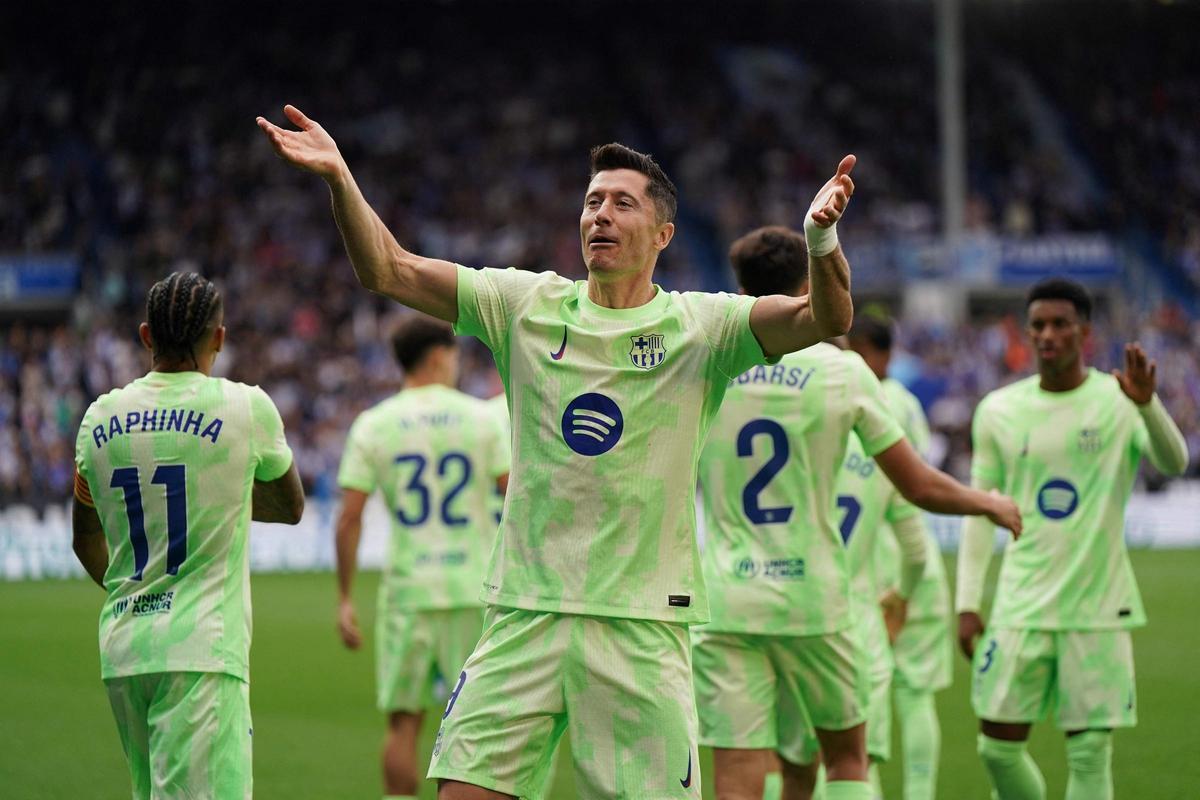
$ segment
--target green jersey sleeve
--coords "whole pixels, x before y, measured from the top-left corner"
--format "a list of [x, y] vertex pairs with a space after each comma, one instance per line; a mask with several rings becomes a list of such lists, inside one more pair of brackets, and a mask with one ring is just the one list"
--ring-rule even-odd
[[257, 460], [254, 476], [257, 481], [273, 481], [284, 475], [292, 465], [293, 455], [285, 437], [283, 421], [276, 407], [267, 394], [260, 387], [249, 387], [250, 402], [254, 441], [254, 450]]
[[377, 478], [371, 453], [371, 436], [367, 417], [368, 411], [358, 417], [350, 428], [338, 473], [338, 484], [341, 488], [359, 491], [369, 495], [374, 492], [377, 486]]
[[509, 326], [519, 305], [527, 301], [535, 284], [545, 279], [541, 274], [513, 268], [501, 269], [488, 268], [478, 269], [458, 265], [458, 319], [454, 326], [455, 334], [476, 336], [494, 352], [501, 349], [508, 336]]
[[853, 430], [858, 436], [867, 455], [873, 457], [897, 443], [903, 436], [903, 431], [890, 412], [880, 383], [861, 358], [853, 357], [848, 359], [852, 366], [851, 381], [857, 384], [856, 391], [851, 392], [850, 398], [857, 405]]
[[972, 447], [973, 451], [971, 467], [972, 478], [981, 484], [992, 487], [1003, 486], [1004, 474], [1003, 462], [991, 424], [992, 417], [988, 412], [987, 398], [978, 405], [972, 421]]
[[[704, 333], [713, 356], [713, 367], [728, 380], [733, 380], [751, 367], [762, 364], [767, 361], [762, 349], [750, 326], [750, 313], [757, 299], [753, 297], [726, 293], [696, 293], [687, 294], [698, 317], [699, 328]], [[777, 357], [769, 363], [778, 362]]]

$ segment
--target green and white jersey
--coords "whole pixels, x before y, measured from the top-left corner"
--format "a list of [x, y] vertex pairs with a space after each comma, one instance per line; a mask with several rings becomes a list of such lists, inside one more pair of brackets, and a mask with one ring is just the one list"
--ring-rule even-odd
[[852, 600], [859, 611], [879, 612], [878, 602], [884, 582], [877, 573], [878, 551], [890, 543], [892, 552], [900, 552], [889, 524], [918, 515], [921, 511], [903, 497], [866, 452], [856, 434], [849, 439], [843, 464], [836, 481], [836, 505], [839, 516], [839, 532], [846, 547], [851, 579]]
[[496, 523], [493, 501], [497, 478], [510, 471], [508, 440], [489, 404], [446, 386], [436, 384], [406, 389], [360, 414], [350, 429], [338, 476], [339, 486], [369, 494], [379, 489], [391, 516], [391, 532], [380, 591], [380, 608], [414, 610], [445, 609], [478, 606], [487, 555], [495, 539]]
[[1145, 624], [1145, 614], [1124, 542], [1125, 509], [1148, 436], [1139, 412], [1112, 377], [1090, 368], [1082, 385], [1068, 392], [1042, 391], [1036, 375], [990, 393], [978, 405], [973, 422], [973, 478], [997, 487], [1017, 501], [1025, 523], [1020, 539], [1009, 543], [1003, 560], [990, 624], [995, 627], [1047, 630], [1071, 630], [1129, 628]]
[[694, 496], [698, 453], [732, 376], [765, 359], [748, 321], [754, 298], [724, 294], [657, 292], [650, 302], [637, 308], [613, 309], [598, 306], [587, 297], [587, 285], [550, 272], [458, 268], [458, 332], [477, 336], [492, 350], [509, 399], [512, 421], [513, 465], [505, 514], [489, 568], [483, 599], [490, 604], [532, 610], [693, 623], [707, 619], [708, 607], [696, 546]]
[[97, 399], [85, 413], [76, 442], [76, 467], [87, 483], [103, 527], [109, 552], [109, 565], [103, 580], [108, 594], [99, 621], [101, 673], [104, 679], [154, 672], [180, 671], [223, 672], [247, 680], [251, 627], [251, 606], [247, 542], [254, 480], [273, 481], [287, 472], [292, 462], [278, 411], [263, 390], [196, 372], [168, 373], [155, 371]]
[[[506, 447], [511, 437], [511, 428], [506, 394], [502, 392], [486, 401], [488, 408], [492, 411], [502, 430]], [[493, 488], [493, 496], [492, 505], [494, 522], [498, 526], [502, 519], [503, 509], [506, 499], [506, 493], [497, 486]]]
[[[923, 576], [914, 589], [908, 601], [907, 620], [946, 619], [950, 612], [949, 588], [939, 544], [930, 527], [925, 525], [927, 559]], [[888, 377], [881, 382], [889, 408], [903, 429], [906, 437], [915, 450], [925, 458], [928, 454], [931, 436], [927, 418], [919, 400], [898, 380]], [[895, 535], [881, 536], [876, 550], [877, 562], [877, 574], [883, 590], [896, 587], [899, 583], [901, 555]]]
[[812, 635], [842, 630], [850, 624], [848, 564], [839, 526], [834, 487], [852, 433], [857, 433], [870, 457], [895, 444], [903, 434], [887, 410], [879, 382], [858, 355], [824, 343], [784, 357], [776, 366], [754, 368], [738, 376], [731, 386], [701, 455], [700, 480], [708, 532], [704, 557], [704, 576], [710, 588], [713, 631], [786, 635]]

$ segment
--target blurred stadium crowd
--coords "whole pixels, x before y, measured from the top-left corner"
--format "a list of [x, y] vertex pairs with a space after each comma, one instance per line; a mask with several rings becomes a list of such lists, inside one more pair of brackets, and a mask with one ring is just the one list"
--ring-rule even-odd
[[[585, 8], [564, 8], [529, 27], [491, 5], [471, 10], [473, 25], [464, 28], [454, 3], [429, 8], [374, 6], [350, 22], [329, 7], [297, 12], [287, 26], [233, 25], [218, 13], [181, 25], [120, 3], [103, 29], [26, 30], [21, 54], [0, 62], [0, 252], [68, 252], [82, 263], [82, 290], [67, 313], [0, 324], [0, 502], [54, 503], [69, 496], [75, 428], [90, 399], [146, 371], [135, 335], [149, 283], [175, 269], [194, 269], [218, 280], [225, 293], [229, 343], [218, 372], [266, 388], [282, 411], [307, 489], [329, 496], [345, 432], [356, 414], [400, 384], [385, 339], [398, 311], [359, 288], [343, 253], [320, 182], [278, 164], [252, 122], [259, 113], [281, 122], [281, 103], [291, 101], [331, 129], [380, 215], [412, 250], [473, 265], [518, 266], [583, 277], [577, 223], [589, 146], [615, 139], [656, 154], [681, 188], [679, 235], [659, 266], [658, 280], [669, 288], [730, 288], [723, 255], [729, 241], [759, 223], [799, 224], [808, 200], [844, 151], [858, 154], [860, 195], [840, 228], [853, 264], [855, 241], [937, 232], [938, 163], [932, 16], [908, 3], [849, 5], [838, 21], [808, 19], [790, 5], [768, 5], [753, 20], [680, 14], [677, 3], [642, 11], [638, 24], [598, 36]], [[1066, 230], [1140, 231], [1164, 263], [1200, 284], [1200, 70], [1188, 29], [1132, 10], [1072, 22], [1089, 50], [1033, 35], [998, 11], [983, 21], [967, 9], [968, 229], [1025, 235]], [[901, 318], [900, 376], [926, 401], [939, 440], [935, 459], [959, 475], [965, 472], [971, 412], [979, 396], [1033, 368], [1017, 316], [998, 314], [947, 327]], [[1094, 364], [1117, 367], [1122, 342], [1138, 338], [1159, 361], [1160, 392], [1189, 439], [1190, 453], [1200, 453], [1200, 325], [1171, 304], [1143, 314], [1110, 295], [1094, 341]], [[469, 344], [464, 389], [487, 396], [500, 390], [486, 350]], [[1134, 23], [1161, 44], [1130, 59], [1119, 43]], [[1067, 84], [1060, 76], [1087, 74], [1102, 51], [1112, 81]], [[1067, 143], [1043, 123], [1048, 108], [1066, 116]], [[78, 45], [68, 67], [52, 53]]]

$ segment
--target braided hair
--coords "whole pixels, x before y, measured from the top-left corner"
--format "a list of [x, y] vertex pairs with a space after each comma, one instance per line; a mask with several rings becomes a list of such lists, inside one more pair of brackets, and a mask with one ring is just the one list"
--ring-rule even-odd
[[195, 346], [209, 329], [211, 323], [219, 314], [222, 307], [222, 296], [212, 282], [193, 272], [174, 272], [151, 287], [147, 297], [147, 318], [154, 349], [154, 360], [179, 361], [189, 357], [192, 364], [198, 366], [195, 354]]

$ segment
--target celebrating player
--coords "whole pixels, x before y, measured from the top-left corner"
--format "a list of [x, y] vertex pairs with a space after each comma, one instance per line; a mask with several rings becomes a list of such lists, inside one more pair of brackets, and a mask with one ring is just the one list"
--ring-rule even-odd
[[[1010, 499], [965, 487], [921, 461], [888, 411], [879, 382], [858, 356], [823, 342], [769, 367], [757, 366], [734, 379], [701, 455], [700, 475], [709, 533], [702, 566], [711, 592], [712, 622], [693, 635], [697, 693], [703, 743], [713, 746], [718, 796], [730, 798], [761, 798], [770, 749], [782, 757], [785, 797], [802, 797], [812, 789], [814, 755], [803, 746], [808, 721], [815, 726], [828, 773], [828, 800], [870, 797], [865, 749], [866, 665], [852, 623], [846, 552], [835, 518], [834, 485], [852, 432], [906, 498], [929, 510], [959, 514], [987, 514], [993, 521], [1019, 531], [1019, 513]], [[748, 234], [733, 244], [730, 256], [742, 291], [752, 296], [801, 293], [810, 288], [804, 237], [783, 227], [767, 227]], [[907, 595], [923, 570], [920, 528], [903, 527], [911, 561], [901, 593]]]
[[960, 646], [973, 663], [972, 703], [982, 725], [977, 747], [998, 796], [1003, 800], [1045, 797], [1045, 784], [1025, 747], [1031, 725], [1053, 711], [1057, 725], [1067, 733], [1068, 800], [1112, 798], [1111, 729], [1137, 723], [1131, 628], [1145, 625], [1145, 614], [1124, 543], [1124, 511], [1143, 453], [1163, 474], [1180, 475], [1187, 466], [1186, 442], [1155, 394], [1156, 366], [1136, 343], [1125, 347], [1125, 370], [1106, 375], [1084, 365], [1082, 347], [1091, 330], [1092, 300], [1084, 287], [1070, 280], [1048, 279], [1033, 286], [1027, 297], [1027, 331], [1036, 353], [1038, 374], [988, 394], [977, 407], [973, 423], [973, 480], [981, 489], [999, 488], [1020, 498], [1029, 526], [1004, 557], [987, 632], [980, 614], [983, 581], [994, 546], [992, 526], [968, 520], [959, 553], [956, 603]]
[[[952, 651], [949, 589], [937, 541], [922, 522], [928, 557], [923, 575], [905, 605], [904, 625], [896, 630], [892, 650], [894, 665], [893, 688], [903, 751], [904, 796], [906, 800], [932, 800], [936, 793], [941, 735], [934, 694], [950, 685], [952, 674]], [[880, 382], [890, 410], [917, 451], [926, 454], [930, 437], [928, 424], [919, 400], [897, 380], [886, 375], [892, 356], [892, 333], [890, 321], [866, 315], [857, 318], [848, 338], [851, 349], [859, 353]], [[897, 585], [900, 564], [893, 536], [880, 536], [876, 553], [881, 559], [876, 573], [889, 587]], [[877, 733], [869, 728], [868, 743]], [[875, 476], [876, 483], [886, 483], [885, 478]], [[850, 479], [852, 472], [843, 472]]]
[[850, 325], [849, 267], [837, 243], [835, 225], [853, 192], [848, 155], [815, 199], [807, 221], [813, 250], [811, 296], [750, 298], [722, 294], [668, 293], [651, 282], [658, 254], [672, 242], [676, 201], [675, 187], [652, 159], [615, 143], [594, 149], [579, 225], [587, 282], [572, 282], [552, 273], [470, 268], [414, 255], [401, 247], [367, 204], [329, 134], [291, 105], [284, 112], [300, 131], [283, 130], [261, 118], [257, 121], [281, 157], [324, 178], [330, 187], [335, 215], [357, 275], [365, 287], [455, 324], [457, 332], [476, 335], [493, 351], [509, 400], [514, 447], [511, 492], [485, 583], [486, 630], [460, 675], [445, 711], [430, 770], [444, 799], [525, 795], [539, 790], [557, 740], [569, 729], [578, 786], [584, 797], [700, 797], [688, 624], [707, 620], [708, 605], [695, 542], [694, 496], [698, 450], [731, 378], [757, 363], [843, 333]]
[[392, 518], [388, 556], [379, 589], [376, 620], [377, 704], [388, 716], [388, 732], [383, 751], [383, 776], [387, 796], [413, 798], [418, 791], [417, 740], [425, 710], [431, 706], [436, 679], [454, 684], [482, 629], [482, 605], [478, 599], [486, 558], [495, 537], [496, 524], [491, 505], [494, 489], [505, 486], [509, 469], [508, 440], [488, 404], [456, 390], [459, 354], [450, 325], [417, 314], [402, 322], [393, 339], [394, 352], [405, 374], [402, 392], [359, 415], [350, 431], [338, 476], [344, 504], [336, 527], [340, 634], [347, 647], [357, 649], [362, 643], [351, 594], [364, 506], [371, 492], [381, 490]]
[[295, 524], [300, 518], [305, 500], [278, 411], [263, 390], [209, 375], [225, 340], [221, 295], [213, 284], [195, 273], [176, 273], [152, 286], [139, 336], [152, 355], [150, 373], [95, 400], [84, 416], [76, 443], [75, 501], [73, 511], [74, 550], [89, 575], [107, 592], [99, 623], [101, 671], [130, 770], [134, 798], [169, 797], [250, 798], [252, 785], [248, 664], [251, 624], [247, 539], [250, 520]]

